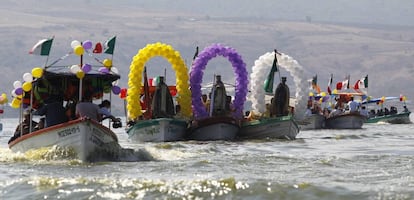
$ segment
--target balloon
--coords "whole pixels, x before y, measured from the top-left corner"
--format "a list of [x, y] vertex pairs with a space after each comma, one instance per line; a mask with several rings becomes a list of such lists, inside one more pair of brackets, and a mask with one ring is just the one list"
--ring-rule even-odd
[[75, 40], [74, 39], [71, 43], [71, 46], [74, 50], [75, 48], [76, 47], [81, 45], [81, 43], [79, 41]]
[[23, 94], [23, 90], [20, 86], [18, 89], [17, 87], [14, 91], [14, 92], [18, 97], [18, 95], [22, 95]]
[[118, 86], [114, 85], [113, 87], [112, 85], [112, 92], [116, 95], [120, 94], [121, 90], [122, 89]]
[[110, 73], [109, 72], [109, 69], [105, 67], [101, 67], [100, 69], [99, 67], [99, 72], [106, 74]]
[[73, 49], [75, 54], [79, 56], [83, 55], [84, 51], [84, 48], [80, 45], [77, 46]]
[[175, 89], [170, 89], [170, 93], [173, 97], [177, 95], [177, 90]]
[[102, 48], [103, 50], [102, 45], [99, 41], [98, 44], [97, 42], [93, 51], [93, 53], [102, 53]]
[[80, 71], [82, 70], [80, 69], [79, 65], [73, 65], [70, 67], [70, 71], [74, 74], [76, 74]]
[[82, 79], [84, 78], [85, 74], [86, 73], [82, 71], [78, 71], [76, 74], [77, 78]]
[[32, 82], [33, 81], [33, 77], [31, 73], [25, 73], [23, 76], [23, 80], [26, 82]]
[[32, 71], [32, 75], [34, 78], [38, 78], [42, 77], [43, 73], [43, 69], [38, 67], [37, 68], [33, 68]]
[[111, 71], [115, 74], [119, 74], [119, 70], [115, 67], [111, 67]]
[[121, 99], [125, 99], [127, 96], [127, 89], [126, 88], [122, 88], [120, 91], [120, 95], [119, 93]]
[[91, 41], [89, 40], [87, 40], [83, 42], [82, 45], [84, 49], [88, 50], [92, 48], [92, 46], [93, 46]]
[[194, 61], [191, 69], [190, 80], [190, 84], [192, 95], [193, 111], [196, 118], [200, 119], [209, 116], [201, 100], [201, 87], [203, 71], [206, 67], [208, 61], [213, 58], [219, 55], [222, 56], [227, 57], [232, 64], [234, 71], [236, 75], [236, 89], [235, 98], [233, 104], [235, 110], [233, 114], [235, 118], [241, 118], [244, 104], [247, 94], [247, 90], [244, 89], [248, 87], [248, 80], [247, 74], [246, 65], [239, 54], [234, 49], [229, 47], [225, 47], [220, 44], [213, 44], [203, 50]]
[[[128, 85], [130, 89], [126, 98], [128, 105], [127, 107], [130, 119], [135, 120], [138, 116], [142, 115], [142, 108], [139, 102], [142, 86], [142, 74], [144, 67], [145, 63], [150, 59], [156, 56], [161, 56], [167, 59], [167, 61], [172, 65], [172, 69], [176, 71], [177, 89], [177, 93], [181, 98], [177, 99], [177, 103], [181, 105], [182, 113], [185, 117], [191, 117], [191, 91], [189, 90], [188, 77], [188, 70], [184, 61], [180, 56], [179, 52], [174, 50], [171, 45], [163, 44], [159, 42], [154, 44], [149, 44], [144, 48], [139, 50], [137, 54], [134, 56], [130, 66], [130, 72], [129, 76]], [[153, 85], [157, 82], [155, 77], [152, 81]], [[180, 82], [177, 80], [182, 80]]]
[[93, 67], [89, 64], [84, 64], [82, 67], [82, 71], [86, 73], [90, 72], [92, 68]]
[[21, 88], [22, 84], [20, 81], [16, 81], [13, 83], [14, 89]]
[[108, 59], [104, 59], [103, 61], [103, 65], [108, 68], [110, 68], [112, 65], [112, 60]]
[[32, 83], [30, 82], [25, 82], [24, 84], [23, 82], [22, 89], [26, 92], [27, 92], [31, 90], [32, 88]]
[[11, 107], [14, 108], [19, 108], [20, 107], [21, 101], [20, 99], [15, 98], [12, 100]]

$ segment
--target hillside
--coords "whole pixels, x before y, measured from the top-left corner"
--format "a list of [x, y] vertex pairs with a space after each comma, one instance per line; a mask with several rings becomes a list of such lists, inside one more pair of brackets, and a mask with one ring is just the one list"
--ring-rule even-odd
[[[0, 41], [3, 46], [0, 50], [2, 76], [0, 79], [1, 91], [9, 93], [15, 80], [22, 80], [22, 74], [29, 71], [34, 67], [44, 65], [45, 57], [28, 55], [28, 51], [39, 39], [55, 36], [49, 63], [64, 55], [70, 50], [70, 42], [75, 39], [80, 40], [104, 41], [114, 35], [118, 35], [114, 57], [114, 62], [121, 74], [120, 87], [126, 87], [130, 64], [133, 56], [148, 43], [163, 42], [171, 45], [178, 50], [189, 65], [194, 54], [195, 47], [199, 45], [201, 49], [213, 43], [222, 43], [235, 48], [241, 54], [249, 69], [259, 56], [276, 48], [280, 51], [293, 57], [306, 69], [309, 77], [317, 73], [320, 86], [325, 89], [330, 74], [334, 73], [334, 82], [342, 80], [346, 74], [351, 74], [351, 84], [368, 74], [369, 78], [369, 94], [375, 96], [406, 94], [409, 100], [414, 98], [414, 88], [408, 87], [413, 83], [414, 27], [383, 25], [367, 25], [351, 23], [338, 23], [306, 22], [302, 20], [282, 20], [236, 17], [228, 17], [200, 14], [189, 11], [168, 11], [157, 9], [149, 9], [144, 6], [119, 5], [115, 8], [110, 4], [104, 4], [94, 9], [92, 3], [87, 6], [73, 7], [64, 4], [45, 10], [46, 2], [35, 6], [36, 2], [16, 3], [7, 0], [4, 7], [0, 8]], [[230, 64], [224, 59], [219, 58], [208, 63], [204, 78], [207, 82], [214, 73], [221, 72], [224, 80], [234, 80]], [[150, 76], [161, 75], [167, 68], [167, 77], [174, 76], [170, 66], [165, 60], [157, 58], [148, 63]], [[118, 104], [116, 108], [117, 114], [123, 114], [123, 109], [119, 100], [115, 100]], [[69, 59], [58, 63], [69, 66], [78, 60]], [[25, 11], [25, 6], [33, 6], [30, 12]], [[171, 83], [175, 78], [169, 78]], [[222, 70], [224, 66], [228, 70]]]

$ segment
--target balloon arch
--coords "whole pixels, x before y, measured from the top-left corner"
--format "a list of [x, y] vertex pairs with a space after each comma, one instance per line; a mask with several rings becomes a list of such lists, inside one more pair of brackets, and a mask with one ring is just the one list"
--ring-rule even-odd
[[166, 58], [168, 62], [172, 64], [172, 68], [176, 73], [176, 86], [178, 95], [177, 100], [181, 106], [181, 110], [182, 114], [186, 117], [191, 117], [191, 98], [188, 81], [189, 80], [188, 71], [184, 61], [181, 57], [179, 52], [174, 50], [170, 45], [159, 43], [147, 44], [147, 46], [139, 50], [137, 54], [134, 56], [130, 66], [130, 70], [128, 84], [128, 92], [127, 101], [128, 117], [133, 120], [142, 115], [142, 109], [139, 100], [140, 100], [141, 90], [142, 75], [145, 63], [150, 59], [156, 56], [160, 56]]
[[191, 69], [190, 78], [190, 83], [192, 94], [192, 101], [193, 113], [196, 119], [204, 118], [208, 116], [208, 114], [202, 102], [201, 97], [201, 86], [203, 75], [203, 71], [206, 67], [209, 60], [219, 55], [227, 58], [232, 64], [235, 74], [236, 79], [235, 98], [233, 102], [234, 112], [234, 117], [241, 118], [243, 114], [243, 108], [246, 97], [248, 90], [248, 73], [246, 69], [246, 65], [243, 61], [241, 57], [236, 51], [235, 49], [229, 47], [225, 47], [220, 44], [212, 44], [204, 49], [197, 57], [194, 61]]

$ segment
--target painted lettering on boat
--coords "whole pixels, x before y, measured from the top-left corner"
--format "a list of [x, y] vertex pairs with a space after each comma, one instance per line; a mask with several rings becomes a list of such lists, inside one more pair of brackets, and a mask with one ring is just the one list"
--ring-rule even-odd
[[80, 128], [79, 126], [75, 126], [76, 127], [67, 128], [59, 131], [56, 133], [60, 136], [58, 137], [65, 137], [72, 134], [80, 132]]
[[103, 132], [99, 129], [94, 127], [92, 129], [93, 136], [94, 135], [97, 137], [103, 138], [104, 136]]
[[95, 135], [94, 134], [90, 136], [89, 139], [90, 141], [100, 147], [102, 147], [104, 143], [102, 140]]

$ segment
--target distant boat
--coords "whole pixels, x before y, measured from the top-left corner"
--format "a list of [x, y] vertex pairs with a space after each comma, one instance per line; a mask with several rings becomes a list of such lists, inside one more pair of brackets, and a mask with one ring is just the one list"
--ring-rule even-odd
[[[410, 119], [410, 115], [411, 113], [412, 112], [407, 109], [405, 103], [401, 111], [399, 113], [397, 110], [397, 106], [392, 106], [390, 107], [390, 111], [387, 113], [384, 112], [380, 114], [376, 113], [375, 114], [375, 110], [371, 110], [373, 111], [369, 113], [369, 116], [366, 122], [367, 123], [377, 123], [381, 122], [393, 124], [408, 124], [412, 123]], [[403, 102], [402, 97], [384, 97], [380, 98], [376, 98], [366, 101], [362, 102], [363, 105], [368, 105], [366, 106], [381, 104], [381, 109], [383, 107], [384, 100], [388, 105], [389, 103], [387, 102], [394, 102], [399, 100]]]

